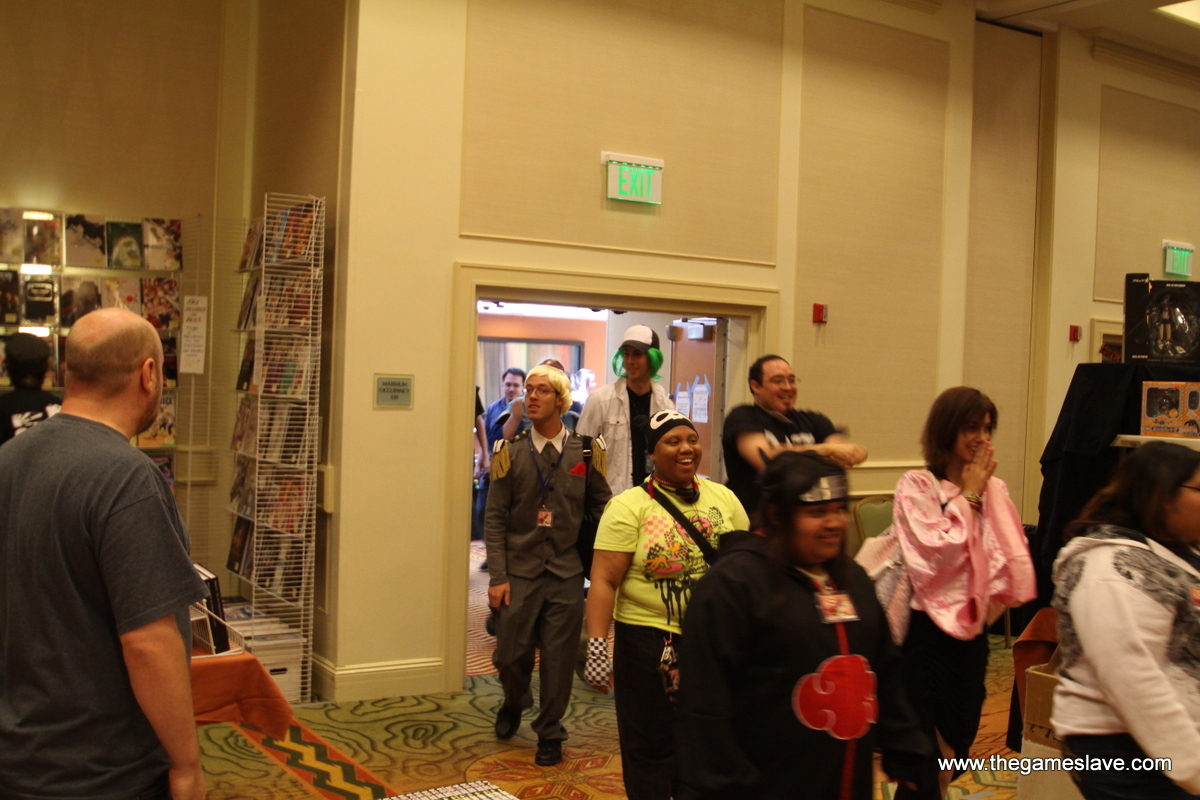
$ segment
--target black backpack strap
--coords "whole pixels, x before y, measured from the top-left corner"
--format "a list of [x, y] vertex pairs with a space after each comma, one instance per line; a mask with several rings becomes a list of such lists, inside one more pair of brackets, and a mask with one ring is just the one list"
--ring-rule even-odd
[[641, 487], [670, 513], [673, 518], [695, 543], [702, 552], [705, 561], [710, 565], [714, 564], [717, 557], [717, 552], [690, 520], [685, 517], [680, 509], [660, 494], [654, 491], [649, 483], [645, 483]]

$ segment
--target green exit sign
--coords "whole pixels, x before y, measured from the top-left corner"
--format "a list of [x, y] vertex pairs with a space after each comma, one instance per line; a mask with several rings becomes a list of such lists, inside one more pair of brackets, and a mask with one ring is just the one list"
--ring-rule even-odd
[[611, 199], [656, 204], [662, 204], [662, 182], [664, 170], [664, 162], [660, 159], [607, 152], [602, 152], [601, 159], [607, 166], [607, 197]]
[[1168, 275], [1184, 277], [1191, 277], [1191, 258], [1195, 246], [1189, 243], [1166, 240], [1162, 240], [1164, 256], [1164, 272]]

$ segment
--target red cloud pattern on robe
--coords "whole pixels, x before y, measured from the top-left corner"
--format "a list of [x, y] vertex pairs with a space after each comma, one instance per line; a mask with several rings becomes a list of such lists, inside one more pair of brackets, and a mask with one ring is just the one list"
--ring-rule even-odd
[[797, 683], [792, 696], [793, 711], [803, 724], [817, 730], [824, 730], [837, 739], [845, 740], [861, 738], [878, 719], [877, 680], [866, 659], [858, 655], [838, 655], [825, 660], [816, 672], [805, 676]]

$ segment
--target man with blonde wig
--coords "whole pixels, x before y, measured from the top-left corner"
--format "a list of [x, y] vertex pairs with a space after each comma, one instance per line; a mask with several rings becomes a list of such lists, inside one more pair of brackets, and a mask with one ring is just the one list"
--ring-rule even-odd
[[497, 647], [493, 655], [505, 696], [494, 723], [497, 737], [505, 740], [516, 734], [523, 710], [533, 705], [530, 689], [535, 647], [540, 647], [540, 712], [531, 725], [539, 740], [535, 761], [539, 766], [553, 766], [562, 760], [561, 745], [568, 735], [561, 722], [569, 701], [584, 609], [583, 566], [576, 542], [586, 509], [598, 520], [611, 495], [604, 473], [604, 452], [600, 444], [567, 430], [560, 418], [572, 402], [569, 380], [561, 370], [544, 365], [533, 368], [526, 377], [524, 409], [533, 427], [509, 441], [498, 441], [494, 450], [485, 524], [485, 539], [490, 580], [489, 605], [497, 611]]
[[123, 309], [96, 310], [76, 322], [67, 341], [66, 393], [60, 413], [0, 448], [0, 643], [0, 685], [0, 797], [9, 798], [201, 800], [205, 794], [190, 694], [188, 606], [207, 594], [188, 557], [188, 537], [165, 479], [149, 458], [127, 441], [155, 420], [163, 383], [163, 347], [149, 322]]

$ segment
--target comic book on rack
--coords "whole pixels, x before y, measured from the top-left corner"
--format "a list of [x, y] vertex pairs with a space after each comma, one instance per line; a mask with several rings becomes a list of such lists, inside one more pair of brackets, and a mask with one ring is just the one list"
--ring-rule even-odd
[[24, 263], [34, 263], [61, 266], [63, 259], [61, 217], [55, 214], [48, 219], [24, 218]]
[[308, 410], [307, 405], [292, 403], [272, 403], [272, 416], [268, 439], [265, 444], [266, 457], [275, 462], [285, 465], [296, 465], [304, 463], [308, 457], [310, 438], [307, 434]]
[[273, 499], [268, 517], [268, 524], [275, 529], [293, 535], [300, 535], [304, 533], [304, 526], [307, 519], [306, 506], [308, 495], [308, 477], [294, 474], [277, 475], [272, 485]]
[[182, 269], [182, 220], [147, 218], [142, 220], [142, 230], [145, 268], [149, 270], [169, 271]]
[[108, 267], [116, 269], [143, 269], [143, 256], [142, 227], [141, 222], [118, 222], [108, 221], [106, 227], [106, 231], [108, 247]]
[[23, 210], [18, 208], [0, 208], [0, 263], [21, 264], [24, 260], [24, 223]]
[[[220, 620], [224, 621], [225, 615], [218, 576], [200, 564], [194, 562], [194, 568], [207, 587], [210, 596], [204, 600], [205, 607]], [[228, 632], [223, 624], [213, 624], [211, 628], [213, 649], [214, 653], [220, 653], [229, 650]]]
[[305, 203], [290, 210], [288, 222], [284, 232], [282, 247], [282, 257], [289, 260], [305, 260], [312, 257], [313, 235], [313, 227], [315, 219], [315, 209], [313, 203]]
[[142, 283], [142, 305], [143, 315], [156, 328], [161, 330], [179, 328], [181, 323], [180, 301], [178, 280], [174, 278], [143, 278]]
[[250, 330], [256, 327], [260, 298], [261, 273], [256, 271], [250, 275], [244, 288], [237, 326], [237, 330]]
[[154, 453], [148, 454], [149, 457], [164, 477], [170, 487], [174, 487], [175, 481], [175, 462], [174, 453]]
[[276, 212], [269, 217], [264, 236], [265, 244], [264, 263], [286, 263], [307, 260], [313, 257], [313, 227], [315, 219], [315, 209], [313, 203], [306, 203]]
[[155, 419], [148, 428], [137, 435], [137, 446], [143, 448], [150, 448], [172, 446], [176, 444], [175, 422], [176, 418], [175, 399], [174, 392], [163, 392], [160, 397], [159, 410]]
[[252, 518], [255, 514], [256, 500], [257, 464], [253, 459], [238, 456], [236, 460], [234, 477], [230, 490], [230, 509], [239, 515]]
[[102, 288], [102, 306], [107, 308], [113, 307], [126, 309], [140, 316], [142, 315], [141, 291], [141, 281], [137, 278], [115, 277], [104, 277]]
[[312, 278], [307, 271], [287, 273], [271, 273], [266, 277], [262, 303], [263, 322], [266, 327], [283, 329], [290, 328], [301, 328], [308, 325], [312, 311], [313, 295]]
[[308, 390], [309, 371], [311, 360], [311, 345], [306, 339], [299, 337], [286, 337], [267, 340], [264, 353], [262, 393], [281, 396], [296, 397], [304, 396]]
[[20, 299], [21, 295], [20, 288], [20, 274], [16, 271], [0, 270], [0, 325], [15, 325], [19, 322], [21, 306]]
[[238, 272], [249, 270], [261, 266], [262, 262], [262, 238], [265, 222], [261, 219], [256, 219], [251, 224], [247, 232], [240, 260], [237, 268]]
[[44, 326], [57, 324], [58, 294], [57, 277], [53, 275], [21, 274], [22, 324]]
[[255, 380], [256, 342], [255, 338], [248, 338], [245, 345], [236, 385], [237, 391], [257, 391], [257, 386]]
[[89, 313], [102, 307], [101, 279], [91, 276], [69, 276], [65, 275], [60, 277], [59, 323], [61, 327], [69, 328], [79, 319]]
[[163, 361], [164, 385], [167, 389], [178, 386], [178, 337], [174, 335], [161, 336], [164, 356]]
[[286, 565], [287, 554], [293, 543], [290, 537], [267, 533], [261, 536], [257, 546], [257, 552], [253, 569], [253, 581], [265, 590], [281, 595]]
[[252, 562], [252, 545], [254, 524], [251, 520], [236, 516], [234, 529], [231, 539], [229, 553], [226, 566], [228, 570], [244, 577], [249, 577], [250, 573], [246, 568]]
[[106, 224], [106, 218], [102, 216], [77, 214], [66, 216], [66, 265], [71, 266], [101, 268], [108, 267]]
[[259, 415], [257, 398], [250, 394], [244, 394], [240, 398], [232, 436], [231, 447], [235, 452], [247, 454], [254, 454], [257, 448], [258, 426]]
[[279, 593], [284, 599], [295, 602], [301, 598], [303, 589], [305, 570], [305, 549], [302, 542], [294, 541], [288, 550], [285, 560], [283, 575]]

